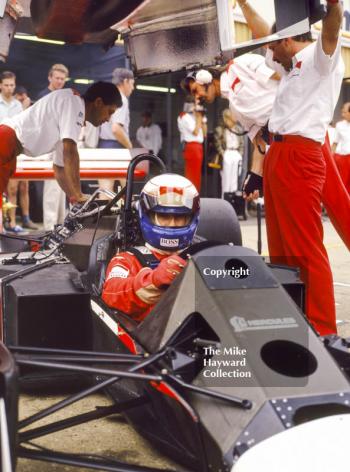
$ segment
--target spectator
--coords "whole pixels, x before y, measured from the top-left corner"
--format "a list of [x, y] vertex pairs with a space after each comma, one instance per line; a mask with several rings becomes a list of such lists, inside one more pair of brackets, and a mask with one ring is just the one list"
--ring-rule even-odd
[[[18, 234], [24, 232], [23, 228], [34, 229], [38, 229], [30, 219], [29, 214], [29, 182], [27, 181], [10, 180], [7, 187], [7, 190], [9, 202], [13, 204], [13, 207], [8, 211], [10, 223], [6, 226], [6, 231]], [[1, 76], [0, 114], [0, 122], [6, 118], [10, 118], [23, 111], [22, 104], [14, 96], [16, 84], [16, 78], [15, 74], [9, 71], [4, 71]], [[17, 191], [19, 194], [20, 207], [22, 212], [22, 226], [16, 224]]]
[[[66, 197], [65, 193], [59, 185], [57, 181], [54, 178], [53, 180], [44, 180], [43, 197], [43, 225], [45, 230], [48, 231], [52, 230], [56, 224], [62, 224], [64, 220], [66, 209]], [[48, 86], [38, 94], [37, 99], [39, 99], [52, 92], [53, 91], [63, 89], [69, 73], [68, 68], [62, 64], [54, 64], [50, 69], [48, 75]], [[48, 160], [53, 160], [54, 155], [55, 151], [47, 155]]]
[[[99, 148], [132, 149], [132, 144], [129, 137], [130, 114], [129, 109], [129, 100], [128, 100], [134, 89], [134, 76], [132, 71], [124, 68], [117, 68], [113, 70], [112, 81], [116, 86], [120, 93], [122, 98], [122, 107], [117, 109], [117, 110], [112, 116], [109, 122], [102, 125], [100, 131]], [[114, 181], [110, 179], [99, 179], [99, 186], [111, 190], [114, 188]], [[124, 178], [121, 182], [122, 186], [125, 182]]]
[[22, 105], [23, 110], [27, 109], [32, 103], [32, 101], [30, 97], [29, 98], [27, 90], [25, 87], [21, 86], [17, 86], [15, 90], [15, 97]]
[[49, 83], [47, 87], [40, 91], [37, 96], [37, 100], [45, 96], [50, 92], [64, 88], [66, 80], [67, 80], [69, 73], [68, 69], [65, 65], [61, 64], [54, 64], [50, 69], [48, 75], [48, 81]]
[[146, 149], [157, 156], [162, 146], [162, 141], [161, 128], [156, 124], [152, 123], [152, 113], [148, 111], [142, 112], [142, 125], [137, 129], [136, 138], [140, 145]]

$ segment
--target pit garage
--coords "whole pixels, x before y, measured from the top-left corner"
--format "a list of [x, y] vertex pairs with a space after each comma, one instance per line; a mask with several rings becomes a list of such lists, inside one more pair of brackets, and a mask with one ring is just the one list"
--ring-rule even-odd
[[[81, 178], [126, 177], [126, 186], [117, 192], [93, 192], [84, 204], [71, 207], [64, 223], [51, 232], [24, 238], [0, 237], [1, 320], [0, 375], [1, 462], [3, 472], [68, 470], [153, 471], [211, 471], [296, 470], [310, 470], [313, 466], [339, 469], [346, 466], [346, 432], [349, 422], [349, 340], [335, 335], [319, 336], [305, 317], [305, 288], [297, 269], [270, 263], [266, 257], [242, 245], [242, 233], [236, 213], [227, 202], [204, 195], [201, 199], [201, 217], [194, 245], [180, 253], [188, 261], [184, 270], [140, 324], [121, 311], [112, 309], [102, 301], [101, 292], [108, 262], [115, 253], [145, 244], [138, 221], [138, 182], [147, 180], [149, 175], [174, 170], [173, 114], [177, 104], [172, 89], [187, 69], [219, 65], [269, 42], [305, 32], [311, 12], [319, 20], [325, 13], [322, 3], [315, 1], [274, 1], [277, 35], [257, 41], [245, 37], [245, 26], [232, 27], [235, 13], [230, 2], [194, 1], [172, 5], [161, 0], [122, 2], [66, 1], [22, 1], [6, 3], [23, 7], [23, 16], [5, 13], [0, 23], [1, 55], [11, 65], [11, 46], [4, 41], [15, 34], [33, 35], [44, 40], [67, 43], [67, 51], [85, 62], [84, 79], [109, 79], [90, 63], [92, 50], [98, 63], [99, 50], [124, 40], [126, 56], [107, 49], [106, 56], [115, 64], [130, 64], [140, 82], [166, 88], [157, 105], [163, 109], [167, 138], [162, 159], [140, 149], [132, 153], [117, 150], [97, 157], [97, 150], [81, 150]], [[82, 450], [67, 448], [74, 435], [83, 443], [76, 425], [81, 425], [89, 438], [107, 433], [121, 448], [108, 441], [108, 447], [101, 445], [97, 453], [82, 443]], [[52, 171], [45, 162], [27, 160], [17, 171], [20, 178], [52, 178]], [[64, 447], [54, 440], [43, 444], [40, 438], [60, 432]], [[54, 386], [59, 395], [50, 403], [38, 401], [43, 391], [49, 397]], [[331, 447], [326, 438], [334, 437], [332, 453], [318, 458], [320, 447]], [[24, 412], [18, 409], [18, 396], [27, 391]], [[98, 394], [80, 410], [76, 401]], [[125, 420], [138, 432], [137, 440], [125, 427]], [[60, 416], [68, 406], [69, 416]], [[92, 427], [97, 419], [102, 426]], [[149, 54], [157, 44], [156, 54]], [[47, 421], [53, 413], [60, 415]], [[24, 70], [18, 65], [19, 77]]]

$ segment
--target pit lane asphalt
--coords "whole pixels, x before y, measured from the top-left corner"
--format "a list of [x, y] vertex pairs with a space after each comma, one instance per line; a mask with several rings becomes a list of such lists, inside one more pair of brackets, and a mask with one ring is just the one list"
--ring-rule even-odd
[[[72, 428], [63, 432], [55, 433], [35, 442], [55, 450], [97, 454], [111, 456], [117, 459], [158, 468], [169, 468], [173, 470], [184, 470], [184, 468], [176, 465], [156, 451], [125, 422], [122, 416], [116, 415], [108, 419], [96, 421]], [[324, 225], [325, 244], [329, 255], [334, 279], [338, 326], [339, 334], [345, 337], [350, 335], [350, 253], [346, 248], [327, 218], [325, 218]], [[61, 396], [43, 394], [27, 395], [22, 396], [20, 403], [20, 418], [24, 418], [49, 405], [60, 400]], [[17, 468], [17, 472], [80, 472], [89, 470], [84, 468], [76, 468], [20, 459]], [[95, 395], [56, 414], [50, 421], [61, 419], [69, 415], [82, 413], [92, 409], [97, 405], [102, 406], [109, 404], [109, 400], [103, 396]], [[250, 216], [248, 221], [241, 222], [244, 246], [257, 250], [257, 231], [256, 218]], [[263, 255], [267, 255], [267, 250], [265, 224], [263, 219], [262, 228], [262, 249]], [[44, 420], [34, 425], [46, 424]]]

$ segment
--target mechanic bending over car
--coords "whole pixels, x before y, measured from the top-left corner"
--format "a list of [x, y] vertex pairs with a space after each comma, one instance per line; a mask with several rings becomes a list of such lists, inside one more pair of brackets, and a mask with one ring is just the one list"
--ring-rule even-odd
[[5, 191], [8, 181], [15, 171], [17, 156], [22, 153], [35, 157], [56, 150], [53, 165], [55, 176], [59, 184], [73, 203], [81, 201], [85, 199], [81, 192], [79, 168], [79, 156], [77, 148], [78, 139], [85, 121], [89, 121], [93, 126], [98, 126], [107, 121], [121, 104], [121, 97], [119, 92], [113, 84], [104, 82], [98, 82], [89, 87], [83, 96], [72, 89], [64, 89], [55, 91], [39, 100], [31, 107], [11, 118], [5, 118], [0, 125], [0, 195]]
[[[107, 269], [105, 282], [103, 287], [102, 298], [107, 305], [128, 314], [137, 321], [142, 321], [149, 313], [165, 291], [186, 265], [186, 261], [178, 254], [191, 245], [198, 225], [200, 204], [199, 195], [194, 185], [185, 177], [175, 174], [163, 174], [151, 179], [144, 187], [141, 193], [138, 209], [140, 226], [145, 243], [144, 247], [131, 249], [125, 252], [117, 253], [110, 262]], [[146, 266], [146, 258], [149, 258], [149, 266]]]

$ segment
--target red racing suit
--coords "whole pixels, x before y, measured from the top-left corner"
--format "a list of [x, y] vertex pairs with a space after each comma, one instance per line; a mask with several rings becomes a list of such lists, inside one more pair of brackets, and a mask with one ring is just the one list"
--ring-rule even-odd
[[178, 275], [180, 269], [175, 268], [170, 274], [166, 268], [166, 264], [170, 261], [169, 267], [172, 268], [172, 262], [174, 259], [178, 265], [181, 260], [185, 266], [185, 262], [175, 254], [161, 254], [155, 251], [151, 251], [154, 256], [161, 262], [155, 270], [148, 267], [144, 267], [138, 259], [132, 252], [127, 251], [118, 254], [111, 260], [107, 268], [106, 279], [103, 287], [102, 296], [103, 301], [109, 306], [119, 310], [129, 315], [136, 321], [141, 321], [147, 316], [154, 306], [159, 300], [165, 289], [161, 283], [168, 284]]

